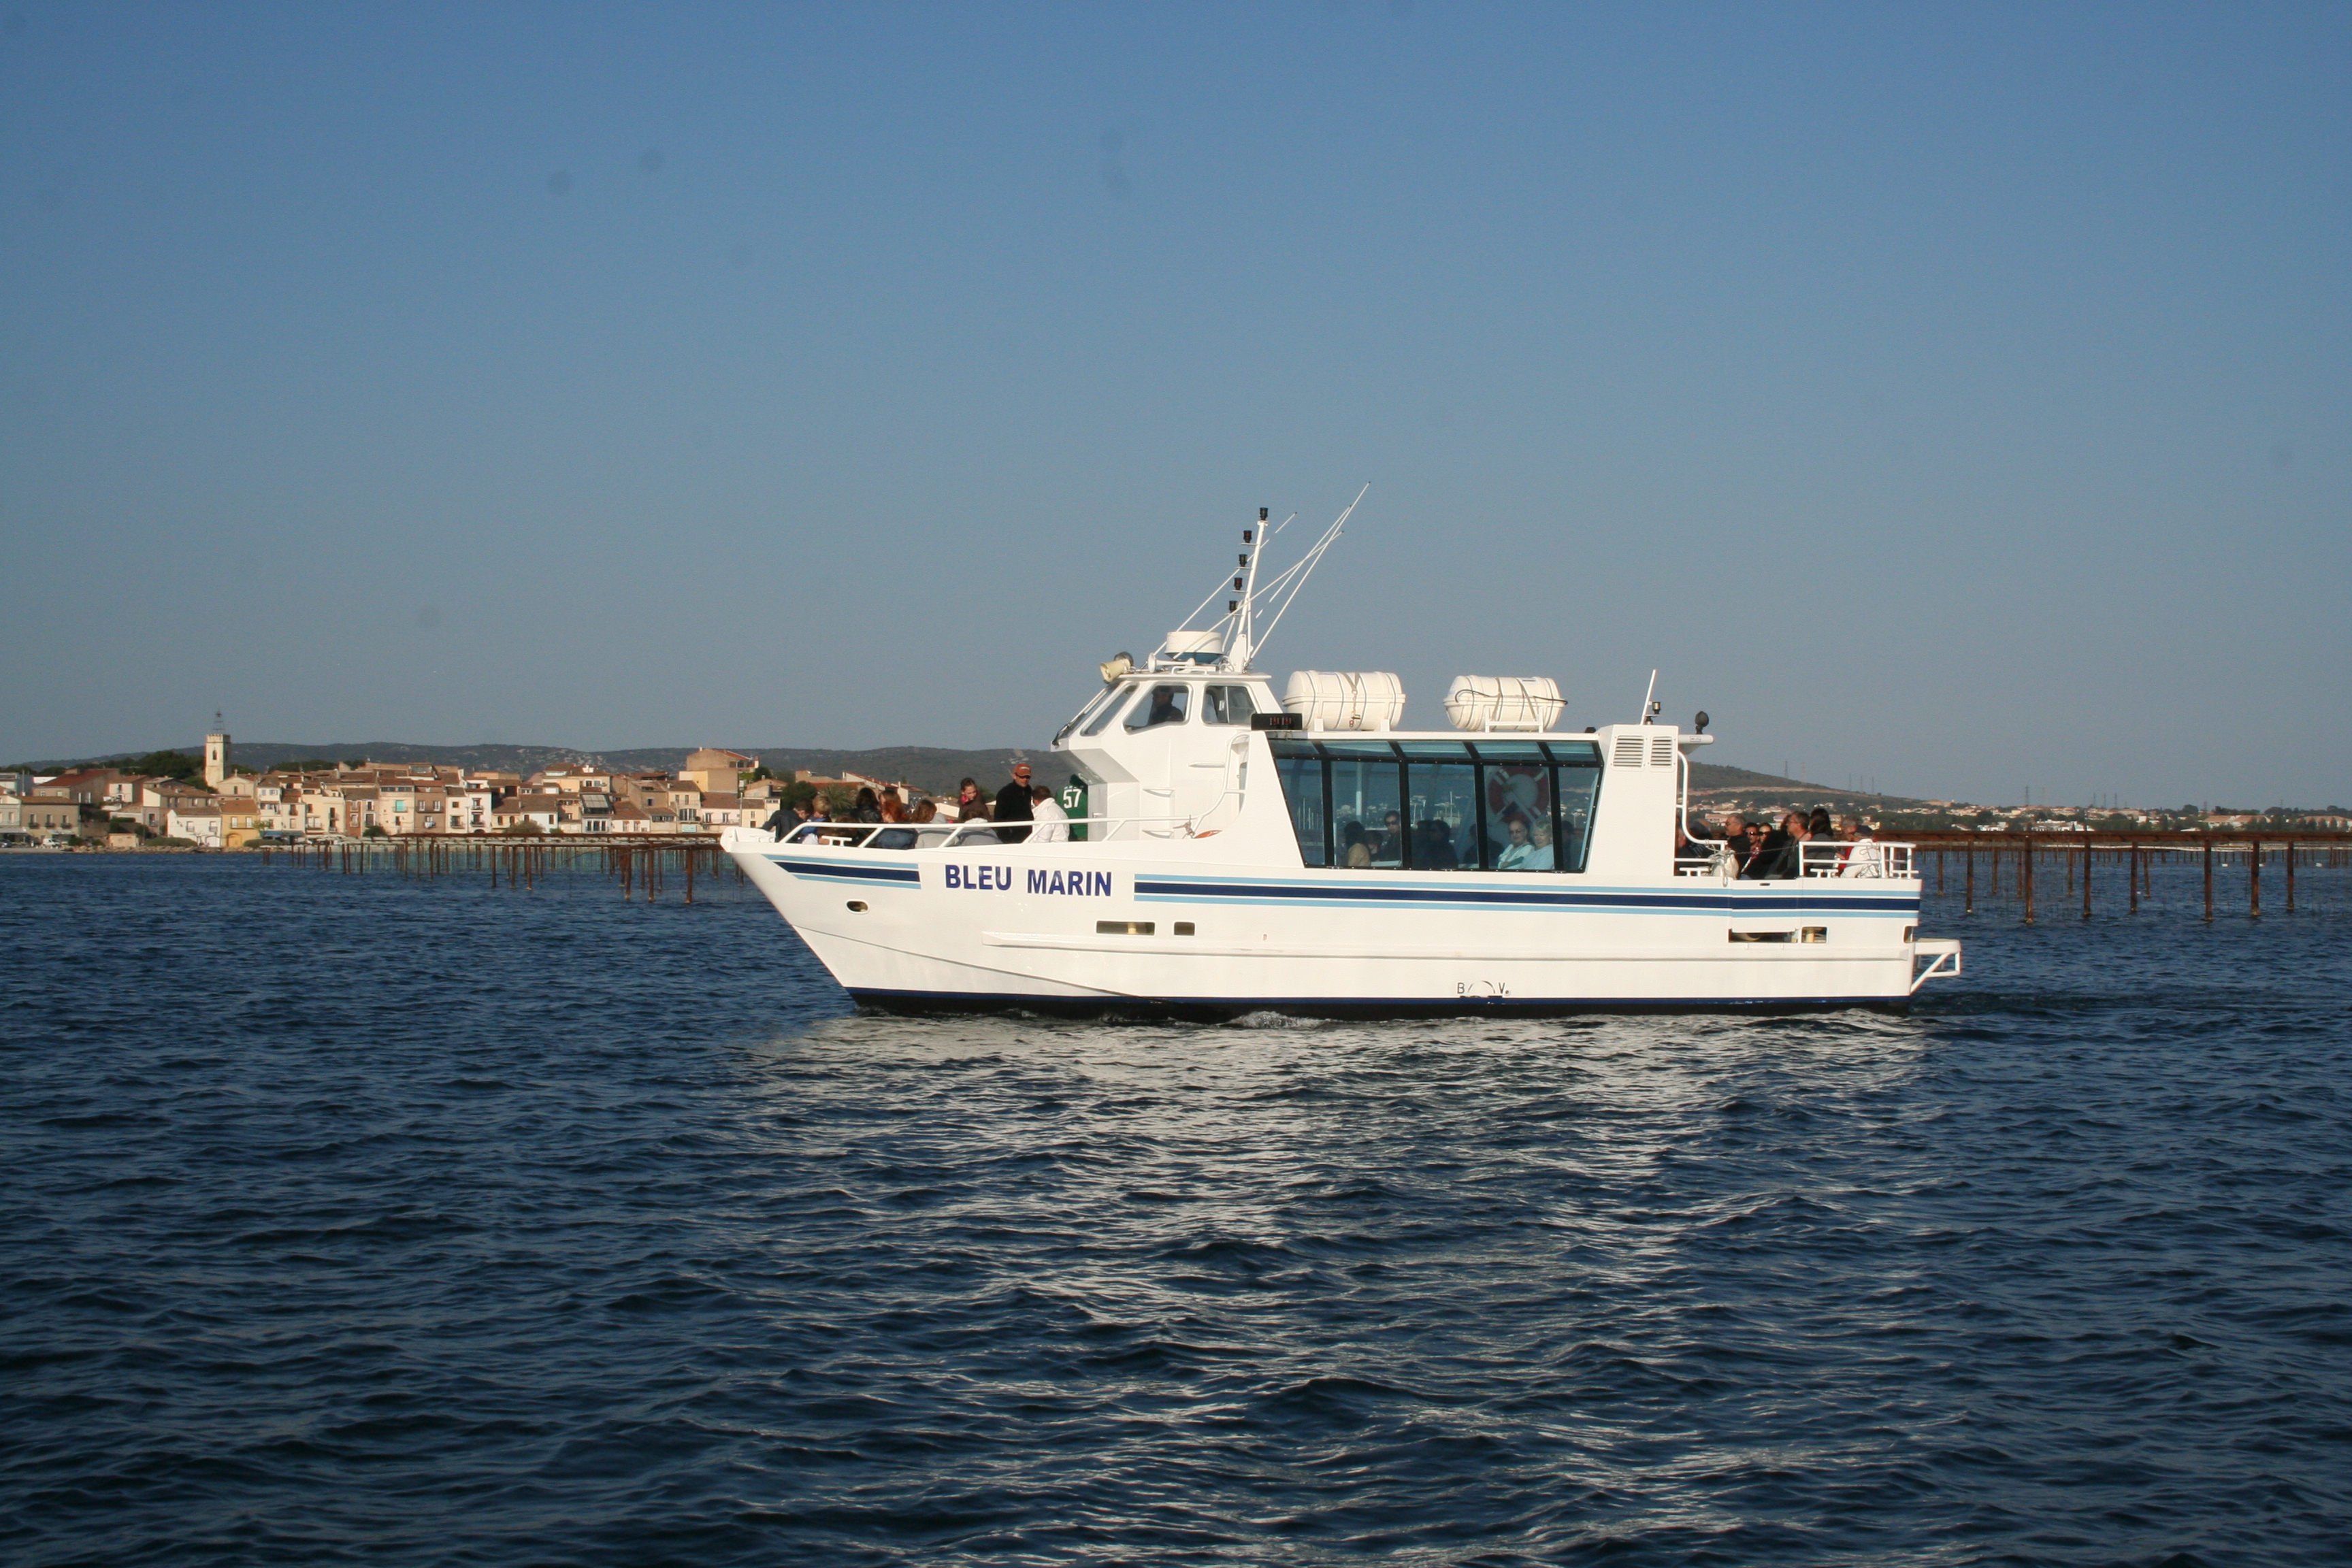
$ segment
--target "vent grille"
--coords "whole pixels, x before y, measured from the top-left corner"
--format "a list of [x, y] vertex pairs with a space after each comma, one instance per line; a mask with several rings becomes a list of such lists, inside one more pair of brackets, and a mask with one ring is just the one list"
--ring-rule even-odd
[[1651, 766], [1672, 766], [1675, 760], [1675, 743], [1672, 736], [1661, 736], [1651, 739]]
[[1618, 736], [1613, 742], [1612, 764], [1619, 767], [1641, 767], [1643, 758], [1643, 742], [1642, 737], [1636, 735]]

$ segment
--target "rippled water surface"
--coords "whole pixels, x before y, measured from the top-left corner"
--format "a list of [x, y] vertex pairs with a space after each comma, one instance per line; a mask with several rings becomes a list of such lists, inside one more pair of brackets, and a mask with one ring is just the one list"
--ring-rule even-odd
[[730, 889], [646, 906], [587, 879], [525, 892], [268, 868], [245, 858], [7, 857], [0, 870], [7, 961], [0, 1265], [0, 1558], [14, 1564], [260, 1563], [1394, 1562], [2305, 1563], [2352, 1557], [2351, 928], [2316, 877], [2296, 918], [2050, 920], [1933, 904], [1927, 929], [1967, 937], [1970, 973], [1909, 1016], [1183, 1027], [860, 1018], [764, 906]]

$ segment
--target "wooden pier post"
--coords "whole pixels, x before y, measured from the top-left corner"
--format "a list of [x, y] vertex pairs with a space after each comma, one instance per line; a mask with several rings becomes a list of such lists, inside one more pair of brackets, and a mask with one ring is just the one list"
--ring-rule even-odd
[[2035, 924], [2033, 847], [2030, 831], [2024, 835], [2023, 846], [2021, 851], [2021, 890], [2023, 902], [2023, 921], [2028, 924]]
[[2213, 889], [2214, 846], [2210, 829], [2204, 838], [2203, 852], [2204, 920], [2209, 922], [2213, 919]]
[[2091, 877], [2092, 857], [2092, 846], [2087, 840], [2083, 847], [2081, 873], [2082, 886], [2082, 918], [2086, 921], [2091, 919], [2093, 915]]
[[2249, 860], [2250, 919], [2261, 919], [2261, 882], [2260, 878], [2262, 846], [2260, 839], [2251, 840], [2249, 847]]
[[2286, 911], [2292, 915], [2295, 910], [2296, 906], [2295, 889], [2295, 844], [2291, 838], [2284, 847], [2284, 868], [2286, 897]]
[[1975, 884], [1975, 859], [1973, 847], [1969, 846], [1964, 852], [1965, 900], [1964, 914], [1973, 914]]
[[2129, 845], [2129, 857], [2127, 864], [2127, 877], [2129, 898], [2129, 913], [2137, 914], [2139, 900], [2140, 849], [2136, 840]]

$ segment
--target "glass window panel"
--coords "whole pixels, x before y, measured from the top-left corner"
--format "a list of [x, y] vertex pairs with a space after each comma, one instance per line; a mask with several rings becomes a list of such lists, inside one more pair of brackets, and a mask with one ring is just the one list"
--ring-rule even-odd
[[1121, 689], [1117, 700], [1106, 702], [1092, 721], [1086, 726], [1083, 733], [1090, 737], [1102, 731], [1118, 712], [1129, 696], [1142, 689], [1138, 686]]
[[1295, 749], [1286, 748], [1276, 752], [1276, 771], [1287, 805], [1303, 864], [1311, 867], [1327, 865], [1323, 764], [1309, 747]]
[[1412, 763], [1408, 769], [1411, 809], [1410, 858], [1413, 869], [1451, 870], [1477, 867], [1476, 768], [1465, 759], [1462, 763]]
[[1164, 725], [1185, 722], [1190, 699], [1190, 689], [1182, 683], [1160, 683], [1149, 688], [1148, 697], [1130, 711], [1126, 725], [1131, 731]]
[[1393, 819], [1401, 831], [1402, 818], [1398, 790], [1400, 771], [1392, 755], [1382, 758], [1357, 755], [1333, 758], [1330, 766], [1330, 807], [1333, 822], [1336, 865], [1354, 868], [1400, 866], [1401, 837], [1390, 837], [1389, 825]]
[[[1553, 816], [1553, 770], [1539, 760], [1485, 765], [1481, 780], [1486, 824], [1483, 847], [1483, 863], [1487, 869], [1508, 871], [1548, 871], [1556, 868]], [[1480, 746], [1483, 756], [1490, 748]]]
[[1116, 687], [1106, 687], [1094, 694], [1076, 714], [1062, 726], [1054, 738], [1054, 742], [1058, 743], [1097, 711], [1097, 708], [1109, 703], [1118, 691]]
[[1581, 871], [1585, 867], [1601, 775], [1596, 752], [1591, 765], [1563, 765], [1556, 768], [1558, 820], [1555, 864], [1560, 870]]
[[1399, 748], [1410, 762], [1467, 763], [1472, 758], [1466, 742], [1440, 741], [1409, 741], [1397, 743]]
[[1255, 710], [1247, 687], [1210, 685], [1202, 689], [1202, 721], [1205, 724], [1226, 725], [1248, 724]]

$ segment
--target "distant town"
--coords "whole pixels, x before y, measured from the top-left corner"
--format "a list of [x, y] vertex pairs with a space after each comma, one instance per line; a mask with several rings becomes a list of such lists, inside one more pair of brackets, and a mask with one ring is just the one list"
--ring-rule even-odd
[[277, 843], [435, 836], [697, 835], [766, 821], [780, 806], [821, 799], [836, 813], [846, 813], [861, 789], [893, 789], [911, 805], [930, 793], [904, 779], [872, 778], [851, 771], [832, 778], [803, 768], [780, 777], [754, 755], [721, 749], [697, 749], [674, 771], [628, 772], [576, 763], [522, 773], [434, 763], [307, 759], [278, 763], [260, 772], [236, 764], [230, 735], [208, 734], [201, 756], [165, 751], [118, 765], [80, 768], [48, 775], [21, 770], [0, 775], [0, 841], [54, 847], [249, 849]]
[[[238, 763], [230, 734], [215, 730], [198, 751], [166, 751], [91, 765], [0, 772], [0, 843], [19, 847], [243, 850], [280, 843], [380, 839], [417, 836], [690, 836], [766, 823], [781, 806], [820, 800], [837, 816], [850, 810], [860, 789], [894, 790], [910, 808], [926, 798], [952, 796], [959, 769], [992, 795], [1018, 752], [963, 752], [908, 748], [864, 754], [900, 764], [893, 773], [767, 765], [758, 754], [719, 748], [696, 749], [671, 768], [616, 767], [575, 752], [528, 770], [463, 762], [273, 756], [260, 768]], [[2189, 804], [2172, 809], [2100, 805], [1992, 805], [1851, 792], [1732, 767], [1694, 763], [1690, 803], [1693, 814], [1756, 813], [1817, 806], [1864, 816], [1883, 831], [2069, 831], [2299, 829], [2352, 831], [2352, 813], [2341, 806], [2242, 808]]]

